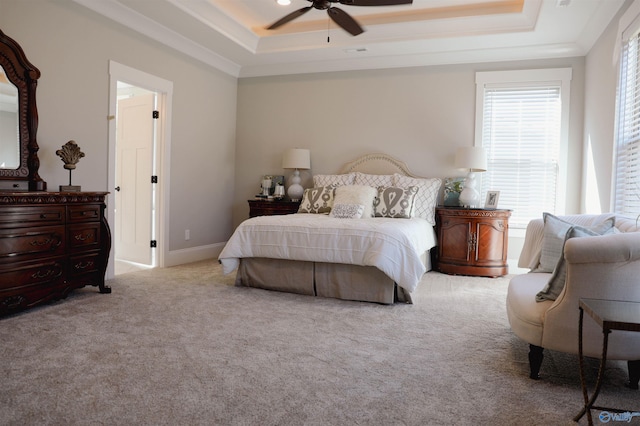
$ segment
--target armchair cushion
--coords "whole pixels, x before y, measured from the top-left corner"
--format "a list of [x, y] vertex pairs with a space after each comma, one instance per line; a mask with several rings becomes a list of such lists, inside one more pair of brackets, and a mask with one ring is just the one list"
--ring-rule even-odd
[[[561, 219], [549, 213], [543, 213], [544, 225], [540, 258], [540, 262], [534, 272], [542, 272], [553, 273], [558, 264], [562, 259], [562, 254], [565, 242], [571, 229], [578, 225]], [[601, 235], [613, 229], [615, 218], [612, 216], [602, 222], [589, 227], [582, 227], [582, 229], [593, 230], [596, 234], [594, 235]]]
[[[545, 300], [556, 300], [564, 287], [566, 278], [566, 265], [564, 253], [564, 247], [567, 240], [571, 238], [590, 236], [597, 236], [614, 232], [613, 219], [601, 225], [591, 229], [575, 225], [570, 227], [565, 236], [563, 243], [563, 250], [551, 276], [544, 289], [536, 294], [536, 301], [541, 302]], [[611, 227], [607, 227], [610, 221]]]

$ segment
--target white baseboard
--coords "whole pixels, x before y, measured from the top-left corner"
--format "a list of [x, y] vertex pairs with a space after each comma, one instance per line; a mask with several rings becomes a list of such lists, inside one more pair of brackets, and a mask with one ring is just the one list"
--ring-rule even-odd
[[227, 242], [223, 242], [210, 245], [177, 250], [169, 251], [165, 260], [165, 267], [177, 266], [178, 265], [195, 262], [207, 259], [211, 259], [217, 261], [217, 258]]

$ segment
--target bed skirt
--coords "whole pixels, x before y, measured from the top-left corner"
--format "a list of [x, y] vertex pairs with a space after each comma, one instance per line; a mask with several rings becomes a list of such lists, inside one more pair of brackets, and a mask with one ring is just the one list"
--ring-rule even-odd
[[411, 293], [396, 285], [394, 281], [385, 274], [373, 266], [367, 266], [260, 258], [242, 258], [238, 268], [235, 284], [239, 286], [245, 286], [292, 293], [349, 300], [371, 302], [383, 304], [404, 303], [412, 303]]

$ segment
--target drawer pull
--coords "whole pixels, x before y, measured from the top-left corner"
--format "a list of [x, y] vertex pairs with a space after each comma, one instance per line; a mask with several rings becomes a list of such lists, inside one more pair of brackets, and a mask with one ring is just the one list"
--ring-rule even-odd
[[[48, 269], [46, 270], [39, 270], [32, 274], [32, 278], [36, 279], [40, 279], [49, 278], [54, 276], [59, 276], [61, 271], [56, 271], [52, 269]], [[57, 275], [56, 274], [56, 272], [58, 272]]]
[[81, 270], [89, 268], [93, 266], [95, 262], [91, 261], [87, 261], [89, 262], [80, 262], [76, 263], [74, 267], [75, 267], [76, 270]]
[[53, 247], [51, 248], [56, 248], [60, 246], [61, 242], [59, 238], [57, 239], [52, 238], [48, 238], [44, 240], [34, 240], [30, 242], [30, 245], [33, 246], [42, 247], [50, 245]]
[[74, 236], [75, 240], [79, 241], [83, 241], [90, 240], [94, 238], [94, 234], [93, 233], [89, 233], [84, 235], [80, 234]]

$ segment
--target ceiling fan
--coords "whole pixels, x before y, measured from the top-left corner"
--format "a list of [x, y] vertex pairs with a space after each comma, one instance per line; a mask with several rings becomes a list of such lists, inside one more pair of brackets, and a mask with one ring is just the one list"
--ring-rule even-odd
[[332, 5], [332, 3], [338, 3], [343, 5], [356, 6], [380, 6], [401, 5], [412, 4], [413, 0], [307, 0], [313, 4], [297, 10], [285, 16], [266, 28], [269, 30], [275, 29], [301, 16], [313, 8], [320, 10], [326, 10], [330, 18], [339, 26], [354, 36], [361, 34], [365, 30], [349, 14], [338, 8]]

